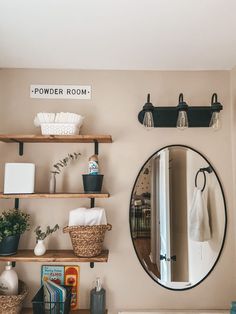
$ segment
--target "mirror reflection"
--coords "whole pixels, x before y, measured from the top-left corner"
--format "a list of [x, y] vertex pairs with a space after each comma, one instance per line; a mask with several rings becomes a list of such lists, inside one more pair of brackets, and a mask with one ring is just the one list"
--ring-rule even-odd
[[223, 191], [218, 178], [212, 167], [205, 158], [194, 150], [184, 146], [169, 146], [152, 155], [142, 168], [136, 180], [131, 197], [130, 210], [130, 220], [131, 234], [137, 255], [142, 265], [149, 275], [157, 282], [170, 289], [188, 289], [200, 283], [210, 272], [215, 266], [223, 246], [226, 226], [226, 211]]

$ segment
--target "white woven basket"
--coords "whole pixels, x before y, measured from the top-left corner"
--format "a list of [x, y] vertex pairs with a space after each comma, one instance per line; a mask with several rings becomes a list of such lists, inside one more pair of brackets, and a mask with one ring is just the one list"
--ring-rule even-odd
[[77, 125], [72, 123], [42, 123], [41, 126], [41, 131], [42, 135], [72, 135], [79, 134], [80, 126]]

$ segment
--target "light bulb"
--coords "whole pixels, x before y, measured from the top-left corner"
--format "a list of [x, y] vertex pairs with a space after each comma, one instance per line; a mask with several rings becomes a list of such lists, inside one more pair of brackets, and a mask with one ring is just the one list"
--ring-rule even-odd
[[176, 126], [179, 130], [183, 130], [187, 128], [188, 128], [188, 121], [187, 112], [184, 110], [180, 110], [178, 113], [177, 123]]
[[154, 124], [153, 115], [152, 111], [146, 111], [144, 115], [143, 124], [145, 128], [149, 130], [150, 129], [154, 127]]
[[213, 127], [211, 128], [216, 131], [220, 129], [221, 126], [220, 115], [218, 111], [213, 111], [209, 126], [209, 127]]

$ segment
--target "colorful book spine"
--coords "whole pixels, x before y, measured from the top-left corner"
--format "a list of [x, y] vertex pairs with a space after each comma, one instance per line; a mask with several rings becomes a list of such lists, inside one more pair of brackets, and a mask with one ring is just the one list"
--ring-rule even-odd
[[80, 270], [79, 266], [65, 266], [65, 281], [64, 279], [65, 285], [73, 287], [72, 288], [71, 307], [72, 310], [78, 309], [79, 307], [79, 286]]

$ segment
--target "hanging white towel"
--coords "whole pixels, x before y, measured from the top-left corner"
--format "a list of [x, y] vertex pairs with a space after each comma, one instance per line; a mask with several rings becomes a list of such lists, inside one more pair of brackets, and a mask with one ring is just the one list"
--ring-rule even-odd
[[196, 241], [202, 242], [210, 240], [211, 236], [211, 232], [209, 220], [209, 216], [207, 206], [206, 192], [203, 196], [203, 192], [200, 190], [202, 189], [195, 188], [194, 191], [192, 203], [190, 210], [189, 219], [189, 235], [191, 240]]
[[107, 224], [106, 216], [105, 211], [103, 208], [96, 207], [88, 209], [86, 208], [81, 208], [75, 209], [70, 211], [69, 216], [69, 226], [88, 225], [90, 226], [93, 225]]

